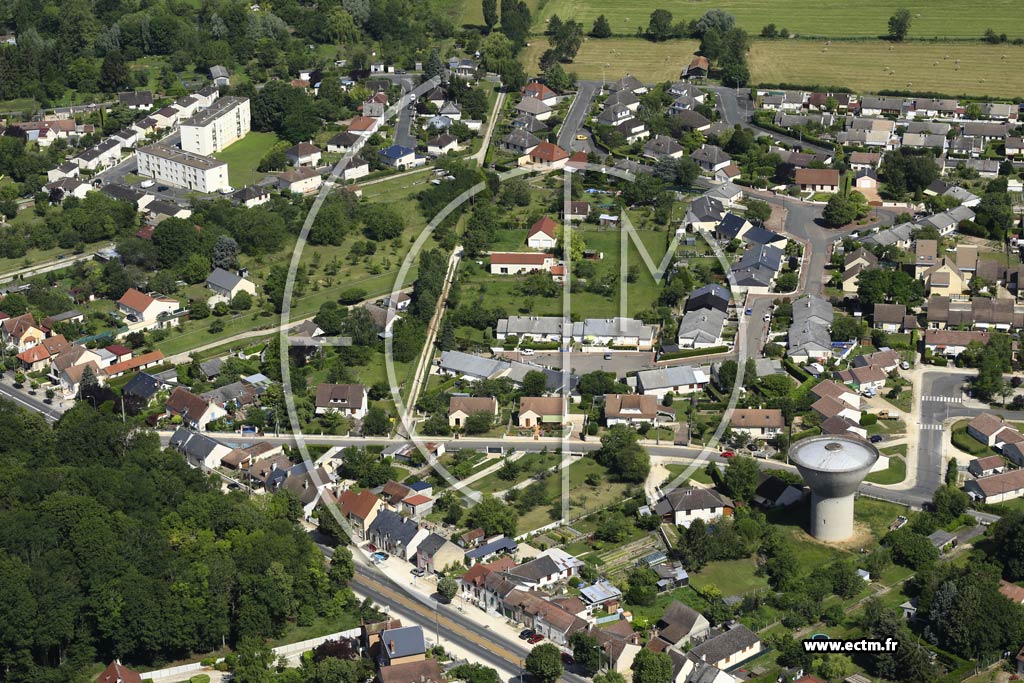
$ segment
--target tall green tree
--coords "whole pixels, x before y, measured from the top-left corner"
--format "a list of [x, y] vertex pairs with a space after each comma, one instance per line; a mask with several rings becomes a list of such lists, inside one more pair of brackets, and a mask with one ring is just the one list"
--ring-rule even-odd
[[673, 680], [672, 673], [672, 662], [669, 656], [662, 652], [658, 653], [643, 647], [635, 657], [631, 669], [633, 673], [632, 679], [634, 683], [667, 683]]
[[489, 33], [498, 23], [498, 18], [497, 0], [482, 0], [482, 10], [484, 22]]
[[590, 35], [595, 38], [609, 38], [612, 34], [612, 30], [608, 21], [604, 14], [600, 14], [595, 20]]
[[911, 20], [912, 16], [909, 10], [905, 8], [900, 8], [888, 19], [888, 33], [891, 40], [898, 41], [904, 41], [911, 26]]
[[525, 662], [525, 669], [540, 683], [554, 683], [561, 677], [563, 670], [561, 659], [561, 653], [557, 646], [551, 643], [544, 643], [534, 647], [527, 656]]

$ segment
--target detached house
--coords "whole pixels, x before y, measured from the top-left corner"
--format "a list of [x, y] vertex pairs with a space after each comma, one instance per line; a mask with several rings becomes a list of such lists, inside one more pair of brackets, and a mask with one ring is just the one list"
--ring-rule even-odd
[[179, 308], [179, 301], [168, 297], [160, 297], [156, 298], [131, 287], [117, 302], [118, 309], [127, 317], [130, 329], [150, 329], [154, 327], [166, 327], [179, 324], [180, 318], [173, 315]]
[[3, 319], [0, 323], [0, 336], [5, 346], [14, 346], [19, 353], [27, 350], [41, 343], [46, 336], [46, 332], [38, 326], [31, 312], [19, 316]]
[[663, 495], [655, 506], [655, 513], [669, 523], [688, 527], [694, 519], [702, 519], [706, 523], [723, 516], [732, 516], [735, 506], [732, 500], [713, 489], [695, 488], [676, 488]]
[[700, 148], [696, 150], [690, 155], [705, 172], [714, 173], [728, 166], [732, 161], [731, 157], [720, 148], [714, 145], [702, 144]]
[[498, 404], [496, 399], [492, 397], [474, 397], [452, 396], [449, 403], [448, 418], [449, 426], [454, 429], [462, 428], [470, 416], [481, 413], [489, 415], [493, 421], [498, 416]]
[[559, 225], [551, 218], [545, 216], [534, 223], [530, 228], [527, 239], [527, 246], [534, 249], [545, 250], [549, 250], [554, 249], [557, 243], [557, 236]]
[[563, 424], [567, 411], [565, 397], [556, 396], [552, 397], [521, 397], [517, 421], [517, 426], [524, 428], [534, 428], [542, 425], [559, 426]]
[[171, 393], [166, 405], [166, 410], [169, 416], [179, 416], [184, 424], [193, 430], [203, 431], [210, 422], [225, 416], [227, 412], [212, 400], [203, 398], [194, 394], [182, 387], [178, 387]]
[[422, 540], [418, 546], [416, 554], [416, 567], [430, 573], [442, 574], [450, 566], [464, 567], [465, 551], [461, 548], [444, 537], [436, 533], [432, 533]]
[[840, 180], [839, 171], [834, 169], [809, 169], [797, 169], [795, 173], [795, 182], [799, 187], [801, 191], [835, 193], [839, 191], [839, 184]]
[[730, 427], [733, 432], [744, 433], [755, 439], [771, 439], [779, 435], [785, 429], [785, 421], [781, 410], [777, 409], [734, 409], [730, 419]]
[[228, 301], [232, 300], [239, 292], [245, 292], [252, 296], [256, 296], [256, 287], [254, 283], [238, 274], [217, 267], [208, 277], [206, 281], [206, 286], [213, 291], [214, 295]]
[[604, 413], [607, 426], [611, 427], [620, 424], [632, 425], [645, 424], [656, 424], [661, 411], [660, 412], [657, 398], [652, 395], [620, 394], [607, 394], [604, 398]]
[[344, 416], [359, 420], [366, 416], [368, 405], [368, 394], [366, 389], [363, 385], [355, 384], [325, 384], [318, 385], [316, 393], [316, 414], [321, 415], [331, 412], [339, 413]]

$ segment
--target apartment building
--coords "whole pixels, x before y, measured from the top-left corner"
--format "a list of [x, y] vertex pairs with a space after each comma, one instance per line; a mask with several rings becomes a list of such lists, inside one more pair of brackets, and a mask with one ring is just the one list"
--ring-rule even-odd
[[222, 150], [248, 133], [251, 127], [250, 100], [246, 98], [229, 96], [217, 99], [208, 107], [197, 114], [181, 122], [181, 146], [184, 151], [204, 155], [208, 155]]
[[181, 150], [159, 143], [137, 149], [138, 174], [142, 176], [152, 178], [161, 183], [205, 193], [217, 192], [230, 187], [228, 180], [228, 167], [226, 163], [201, 154]]

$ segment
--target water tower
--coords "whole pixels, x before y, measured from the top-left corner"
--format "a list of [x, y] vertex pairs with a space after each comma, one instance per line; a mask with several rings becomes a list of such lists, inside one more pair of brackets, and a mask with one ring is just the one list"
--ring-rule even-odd
[[862, 439], [846, 436], [820, 436], [801, 440], [791, 446], [789, 456], [811, 489], [812, 497], [810, 529], [815, 538], [828, 542], [843, 541], [853, 535], [854, 503], [854, 494], [858, 486], [879, 457], [878, 449]]

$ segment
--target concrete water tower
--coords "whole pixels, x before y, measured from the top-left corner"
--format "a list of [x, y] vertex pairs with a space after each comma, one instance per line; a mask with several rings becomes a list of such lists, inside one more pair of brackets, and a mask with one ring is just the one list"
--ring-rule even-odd
[[879, 457], [879, 452], [873, 445], [861, 439], [847, 436], [820, 436], [801, 440], [791, 446], [789, 456], [811, 489], [812, 495], [810, 529], [815, 538], [828, 542], [843, 541], [853, 535], [854, 505], [854, 494], [858, 486]]

